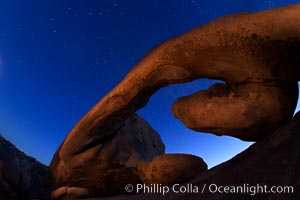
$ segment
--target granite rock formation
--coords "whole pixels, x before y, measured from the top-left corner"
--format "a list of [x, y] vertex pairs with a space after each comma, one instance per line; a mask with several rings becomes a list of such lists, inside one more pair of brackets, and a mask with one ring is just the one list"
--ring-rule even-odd
[[48, 171], [48, 168], [34, 159], [34, 158], [28, 156], [16, 148], [16, 147], [6, 140], [0, 135], [0, 199], [11, 200], [27, 200], [31, 198], [41, 198], [39, 199], [47, 198], [47, 190], [43, 188], [45, 188], [45, 183]]
[[207, 164], [199, 157], [193, 155], [185, 154], [163, 154], [165, 155], [156, 156], [150, 163], [144, 162], [140, 162], [138, 166], [138, 173], [142, 183], [145, 183], [149, 185], [154, 184], [171, 185], [175, 183], [183, 183], [192, 179], [198, 175], [207, 171]]
[[[115, 135], [126, 123], [138, 109], [146, 105], [149, 98], [160, 88], [171, 84], [187, 82], [201, 78], [210, 78], [223, 80], [225, 84], [218, 84], [205, 91], [198, 92], [188, 97], [181, 98], [175, 102], [172, 109], [176, 117], [180, 119], [186, 126], [197, 131], [210, 132], [219, 135], [228, 135], [245, 140], [256, 141], [262, 141], [273, 133], [279, 127], [284, 125], [292, 118], [298, 96], [297, 83], [300, 79], [300, 4], [260, 12], [239, 14], [222, 17], [207, 24], [196, 28], [161, 44], [146, 55], [126, 76], [123, 80], [98, 103], [75, 125], [62, 144], [55, 155], [50, 167], [56, 188], [69, 184], [73, 187], [86, 183], [89, 188], [93, 188], [96, 178], [93, 171], [102, 171], [96, 167], [102, 162], [99, 158], [105, 141]], [[104, 169], [115, 169], [119, 172], [118, 166], [110, 166]], [[127, 178], [117, 174], [124, 183]], [[135, 177], [133, 171], [127, 172], [131, 177]]]
[[[142, 161], [150, 162], [155, 156], [164, 154], [165, 148], [158, 134], [148, 125], [146, 121], [134, 114], [132, 117], [126, 120], [123, 127], [121, 127], [113, 133], [102, 138], [93, 149], [85, 151], [85, 154], [75, 155], [73, 159], [66, 162], [60, 158], [51, 162], [50, 169], [51, 182], [53, 185], [55, 190], [52, 195], [53, 198], [58, 198], [74, 196], [79, 196], [96, 195], [112, 195], [124, 193], [124, 188], [128, 181], [135, 183], [141, 182], [137, 172], [137, 164]], [[82, 163], [82, 159], [84, 159], [84, 166], [77, 165]]]

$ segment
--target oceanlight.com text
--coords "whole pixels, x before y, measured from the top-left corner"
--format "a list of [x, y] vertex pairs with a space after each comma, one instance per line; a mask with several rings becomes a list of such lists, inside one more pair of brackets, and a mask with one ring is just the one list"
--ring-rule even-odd
[[206, 192], [213, 194], [219, 193], [222, 194], [247, 194], [253, 196], [257, 194], [290, 194], [294, 192], [293, 186], [271, 186], [260, 184], [253, 185], [247, 184], [237, 185], [231, 186], [227, 185], [207, 184], [200, 185], [186, 184], [187, 185], [179, 184], [175, 184], [171, 186], [164, 185], [160, 184], [138, 184], [134, 185], [128, 184], [125, 187], [125, 191], [129, 193], [134, 193], [138, 194], [142, 193], [147, 194], [160, 194], [164, 195], [170, 192], [182, 194], [186, 193], [195, 194], [202, 194]]

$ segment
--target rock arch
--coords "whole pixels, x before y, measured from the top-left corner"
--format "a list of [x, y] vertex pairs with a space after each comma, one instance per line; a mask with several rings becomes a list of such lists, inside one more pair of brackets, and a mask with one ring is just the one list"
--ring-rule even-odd
[[[197, 131], [205, 131], [217, 134], [224, 134], [246, 140], [256, 141], [266, 137], [276, 129], [291, 119], [297, 102], [298, 94], [298, 87], [297, 83], [300, 79], [300, 4], [259, 12], [232, 15], [220, 18], [167, 41], [152, 50], [128, 73], [124, 79], [89, 111], [74, 127], [68, 135], [56, 153], [50, 166], [52, 178], [57, 182], [69, 183], [77, 169], [84, 168], [99, 161], [97, 157], [101, 151], [99, 143], [123, 127], [134, 114], [136, 110], [144, 106], [152, 94], [160, 88], [171, 84], [187, 82], [201, 78], [210, 78], [223, 80], [227, 84], [217, 84], [205, 91], [198, 92], [188, 97], [183, 97], [176, 101], [172, 109], [175, 116], [182, 120], [185, 125]], [[86, 176], [93, 176], [87, 172]]]

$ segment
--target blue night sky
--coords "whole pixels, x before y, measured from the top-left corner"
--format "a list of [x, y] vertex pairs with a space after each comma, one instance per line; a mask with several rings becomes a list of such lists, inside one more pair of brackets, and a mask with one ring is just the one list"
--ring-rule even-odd
[[[295, 0], [217, 0], [213, 1], [201, 0], [74, 0], [0, 0], [0, 133], [26, 153], [36, 158], [43, 163], [48, 165], [54, 153], [69, 131], [81, 117], [122, 79], [134, 64], [138, 62], [149, 50], [163, 41], [216, 18], [226, 14], [250, 11], [257, 11], [299, 2]], [[146, 107], [138, 111], [161, 136], [166, 146], [167, 153], [190, 153], [202, 157], [210, 167], [230, 158], [250, 145], [237, 139], [228, 137], [218, 137], [211, 134], [198, 133], [188, 129], [178, 120], [173, 117], [170, 109], [172, 104], [178, 97], [191, 94], [196, 91], [207, 88], [215, 81], [207, 80], [199, 80], [190, 83], [170, 86], [162, 89], [153, 96]]]

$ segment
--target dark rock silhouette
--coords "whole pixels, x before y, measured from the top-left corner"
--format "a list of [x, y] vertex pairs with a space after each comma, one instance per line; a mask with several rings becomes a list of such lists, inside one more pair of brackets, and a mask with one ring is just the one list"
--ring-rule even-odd
[[12, 144], [6, 140], [0, 135], [0, 199], [7, 200], [26, 200], [30, 198], [38, 198], [42, 199], [48, 197], [47, 190], [43, 188], [45, 188], [45, 183], [48, 171], [48, 168], [44, 165], [40, 163], [33, 158], [28, 156], [19, 150]]
[[[172, 110], [175, 116], [181, 120], [186, 126], [196, 131], [209, 132], [219, 135], [229, 135], [244, 140], [263, 141], [277, 129], [287, 123], [292, 117], [295, 109], [298, 96], [298, 87], [297, 82], [300, 78], [300, 4], [259, 12], [232, 15], [220, 18], [167, 41], [158, 46], [146, 55], [127, 75], [123, 80], [84, 116], [73, 128], [57, 151], [50, 165], [50, 177], [59, 198], [62, 190], [67, 192], [62, 193], [76, 195], [75, 191], [83, 192], [87, 190], [98, 195], [111, 195], [124, 192], [123, 186], [130, 180], [134, 183], [140, 181], [135, 167], [130, 167], [123, 163], [119, 163], [118, 153], [123, 152], [111, 147], [106, 153], [108, 160], [102, 161], [102, 151], [107, 143], [120, 136], [120, 130], [125, 130], [136, 110], [146, 105], [150, 96], [160, 88], [171, 84], [186, 82], [201, 78], [210, 78], [223, 80], [226, 84], [218, 84], [205, 91], [198, 92], [188, 97], [181, 98], [174, 103]], [[144, 150], [153, 155], [156, 151], [156, 146], [153, 151]], [[132, 144], [137, 144], [138, 138], [133, 138]], [[118, 162], [112, 164], [110, 160], [116, 158]], [[261, 149], [267, 153], [267, 149]]]
[[[126, 192], [123, 190], [128, 181], [135, 183], [141, 182], [137, 172], [137, 164], [142, 161], [150, 162], [155, 156], [163, 154], [165, 152], [165, 148], [158, 134], [148, 125], [146, 121], [136, 115], [134, 115], [123, 123], [123, 127], [121, 127], [110, 135], [108, 135], [100, 140], [95, 147], [88, 150], [84, 154], [74, 155], [74, 159], [67, 162], [59, 159], [51, 163], [50, 168], [51, 181], [56, 190], [52, 195], [53, 198], [59, 198], [65, 196], [83, 196], [87, 196], [86, 192], [91, 195], [113, 195]], [[81, 164], [83, 159], [90, 164], [80, 166], [77, 164], [79, 159]], [[56, 155], [57, 158], [61, 155]]]

